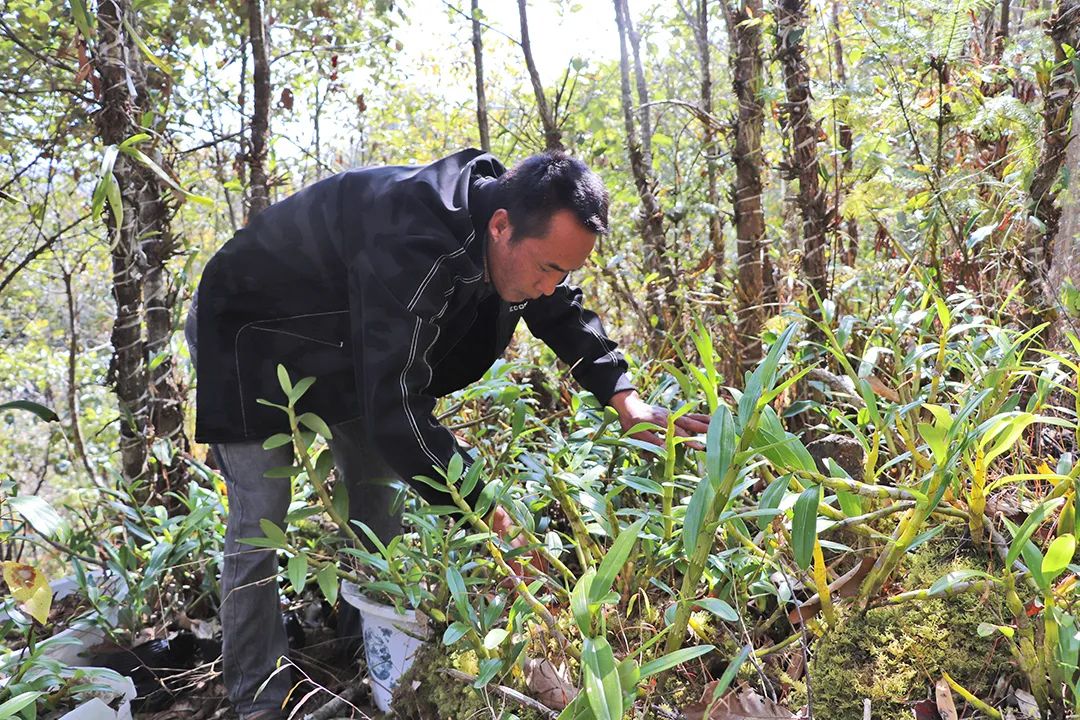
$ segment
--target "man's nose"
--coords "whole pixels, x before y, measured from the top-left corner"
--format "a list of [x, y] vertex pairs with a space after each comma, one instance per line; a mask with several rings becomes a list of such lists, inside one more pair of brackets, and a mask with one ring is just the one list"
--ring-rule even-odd
[[549, 296], [553, 294], [560, 281], [556, 278], [542, 280], [540, 284], [540, 290], [544, 296]]

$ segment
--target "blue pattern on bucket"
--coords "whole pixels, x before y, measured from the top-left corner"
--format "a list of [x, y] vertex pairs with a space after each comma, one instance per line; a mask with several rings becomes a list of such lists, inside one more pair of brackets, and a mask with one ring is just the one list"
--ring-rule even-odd
[[387, 627], [364, 628], [364, 639], [370, 674], [380, 681], [385, 681], [389, 678], [393, 665], [389, 644], [389, 639], [391, 635], [391, 629]]

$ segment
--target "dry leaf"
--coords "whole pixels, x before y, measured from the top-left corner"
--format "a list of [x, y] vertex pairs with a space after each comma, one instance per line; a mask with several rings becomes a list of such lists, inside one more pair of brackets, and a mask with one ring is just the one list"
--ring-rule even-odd
[[899, 394], [874, 375], [871, 375], [865, 378], [874, 394], [895, 403], [901, 402]]
[[572, 701], [579, 691], [569, 680], [565, 666], [555, 667], [548, 659], [536, 659], [530, 658], [525, 661], [524, 670], [526, 685], [535, 699], [554, 710], [562, 710]]
[[[854, 596], [857, 592], [859, 586], [876, 561], [875, 557], [867, 556], [862, 558], [859, 564], [837, 579], [829, 584], [830, 594], [833, 598]], [[789, 612], [788, 619], [793, 624], [797, 624], [808, 618], [814, 617], [820, 610], [820, 597], [815, 594], [799, 607]]]
[[748, 688], [730, 692], [715, 701], [712, 698], [717, 683], [715, 681], [706, 687], [701, 700], [682, 709], [683, 713], [687, 720], [796, 720], [797, 716], [787, 709]]
[[944, 678], [940, 678], [936, 683], [935, 690], [936, 706], [939, 714], [943, 720], [958, 720], [958, 716], [953, 697], [951, 688]]
[[12, 561], [6, 561], [0, 564], [3, 568], [3, 578], [15, 600], [20, 603], [21, 607], [40, 623], [45, 624], [48, 620], [53, 594], [47, 578], [40, 572], [32, 566]]
[[1017, 703], [1018, 708], [1022, 717], [1031, 720], [1037, 720], [1041, 717], [1036, 699], [1032, 694], [1020, 689], [1014, 690], [1014, 697]]
[[925, 699], [912, 704], [912, 711], [914, 720], [942, 720], [937, 710], [937, 707], [934, 702], [928, 699]]

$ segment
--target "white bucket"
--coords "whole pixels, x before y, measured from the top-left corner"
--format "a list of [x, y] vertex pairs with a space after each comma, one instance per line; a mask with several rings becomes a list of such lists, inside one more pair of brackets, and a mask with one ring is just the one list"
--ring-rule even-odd
[[341, 588], [341, 598], [359, 610], [362, 623], [365, 653], [368, 667], [368, 673], [376, 706], [383, 712], [389, 712], [394, 690], [400, 678], [409, 668], [419, 650], [430, 635], [426, 617], [412, 610], [400, 615], [394, 607], [374, 602], [363, 595], [359, 587], [349, 581], [343, 581]]

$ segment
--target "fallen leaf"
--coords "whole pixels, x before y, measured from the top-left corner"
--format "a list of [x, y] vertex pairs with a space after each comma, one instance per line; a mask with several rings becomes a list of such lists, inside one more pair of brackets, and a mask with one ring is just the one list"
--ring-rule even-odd
[[901, 399], [898, 393], [874, 375], [871, 375], [865, 378], [874, 394], [895, 403], [899, 403]]
[[1014, 697], [1022, 717], [1031, 720], [1037, 720], [1041, 717], [1036, 699], [1032, 694], [1020, 689], [1014, 690]]
[[530, 658], [525, 661], [524, 670], [526, 685], [535, 699], [554, 710], [562, 710], [572, 701], [579, 691], [570, 681], [565, 666], [555, 667], [548, 659], [536, 659]]
[[944, 678], [940, 678], [935, 685], [935, 691], [936, 705], [938, 712], [943, 720], [958, 720], [958, 716], [953, 697], [951, 688]]
[[[858, 587], [875, 563], [876, 557], [867, 556], [862, 558], [859, 564], [837, 579], [829, 584], [830, 594], [833, 598], [851, 597], [857, 594]], [[816, 615], [820, 610], [820, 599], [819, 595], [814, 595], [797, 608], [789, 612], [788, 619], [793, 624], [797, 624]]]
[[687, 720], [797, 720], [797, 716], [790, 711], [771, 700], [763, 697], [749, 688], [733, 691], [716, 700], [712, 698], [717, 683], [715, 681], [706, 687], [701, 700], [681, 709]]
[[932, 701], [927, 699], [916, 702], [912, 706], [912, 712], [915, 720], [943, 720], [938, 712], [936, 704]]
[[45, 575], [29, 565], [12, 561], [2, 562], [3, 578], [15, 600], [20, 603], [21, 607], [40, 623], [45, 624], [48, 618], [53, 596], [52, 590]]

